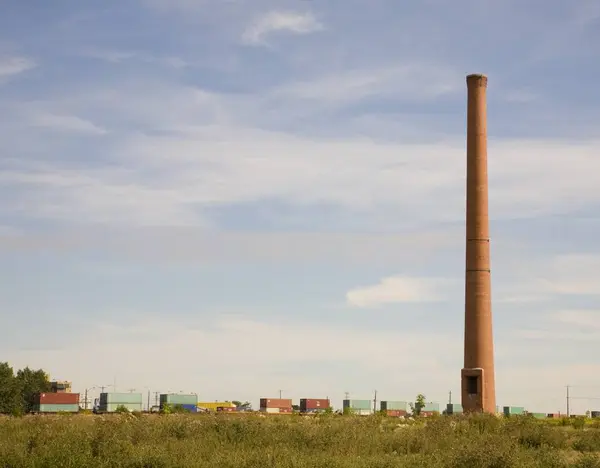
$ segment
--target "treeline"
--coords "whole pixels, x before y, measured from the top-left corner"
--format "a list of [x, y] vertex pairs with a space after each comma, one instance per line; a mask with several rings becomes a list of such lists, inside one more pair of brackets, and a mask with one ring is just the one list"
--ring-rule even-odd
[[13, 369], [8, 362], [0, 362], [0, 413], [16, 415], [21, 415], [32, 411], [34, 406], [36, 394], [50, 391], [51, 387], [48, 374], [41, 369], [37, 370], [33, 370], [28, 367], [19, 370], [15, 373]]

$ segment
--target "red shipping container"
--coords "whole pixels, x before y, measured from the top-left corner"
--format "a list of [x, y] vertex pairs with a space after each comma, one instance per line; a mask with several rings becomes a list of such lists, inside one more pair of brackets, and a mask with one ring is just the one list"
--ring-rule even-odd
[[216, 410], [220, 412], [235, 412], [236, 410], [236, 408], [234, 407], [217, 407]]
[[35, 399], [35, 404], [79, 404], [80, 397], [79, 393], [49, 393], [42, 393], [37, 395]]
[[386, 413], [388, 416], [397, 417], [407, 416], [407, 411], [401, 410], [387, 410]]
[[279, 408], [279, 414], [286, 414], [294, 412], [292, 411], [294, 410], [290, 407], [288, 408]]
[[292, 399], [280, 399], [264, 398], [260, 398], [260, 408], [292, 408]]
[[322, 409], [326, 409], [330, 407], [330, 399], [300, 399], [300, 410]]

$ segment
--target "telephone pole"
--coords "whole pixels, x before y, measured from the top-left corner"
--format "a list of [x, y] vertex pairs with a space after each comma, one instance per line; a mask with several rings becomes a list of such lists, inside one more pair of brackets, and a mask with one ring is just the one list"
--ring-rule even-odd
[[377, 411], [377, 390], [375, 390], [374, 393], [374, 399], [373, 401], [374, 405], [373, 410], [375, 414]]
[[570, 416], [570, 400], [569, 391], [570, 387], [568, 384], [566, 387], [566, 414], [568, 419]]

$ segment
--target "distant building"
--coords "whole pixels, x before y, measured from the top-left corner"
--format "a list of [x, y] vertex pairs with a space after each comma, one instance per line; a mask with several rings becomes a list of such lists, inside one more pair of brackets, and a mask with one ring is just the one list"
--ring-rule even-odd
[[68, 381], [52, 381], [51, 383], [50, 381], [51, 391], [53, 393], [72, 393], [72, 382]]

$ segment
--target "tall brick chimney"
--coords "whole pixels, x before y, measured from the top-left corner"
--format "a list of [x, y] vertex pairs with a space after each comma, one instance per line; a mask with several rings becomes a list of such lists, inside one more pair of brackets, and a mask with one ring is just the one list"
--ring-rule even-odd
[[496, 413], [494, 354], [491, 300], [490, 253], [488, 206], [487, 140], [486, 94], [488, 78], [483, 74], [470, 74], [466, 79], [468, 92], [467, 115], [467, 170], [466, 193], [466, 248], [465, 303], [464, 367], [461, 371], [461, 392], [463, 411]]

